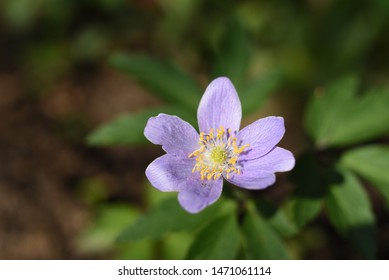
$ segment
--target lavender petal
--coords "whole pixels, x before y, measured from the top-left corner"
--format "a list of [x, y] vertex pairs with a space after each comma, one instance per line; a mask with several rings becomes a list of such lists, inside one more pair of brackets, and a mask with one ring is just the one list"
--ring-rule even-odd
[[152, 185], [159, 190], [164, 192], [179, 191], [185, 188], [187, 184], [191, 181], [193, 176], [192, 169], [195, 164], [195, 160], [191, 159], [182, 159], [169, 154], [166, 154], [154, 160], [147, 168], [146, 171], [146, 176]]
[[220, 77], [212, 81], [207, 88], [200, 102], [197, 115], [200, 132], [209, 132], [210, 128], [216, 129], [222, 126], [226, 129], [230, 128], [232, 132], [238, 133], [242, 116], [241, 105], [238, 95], [233, 85], [229, 79], [224, 77]]
[[275, 147], [282, 138], [285, 132], [284, 121], [283, 117], [266, 117], [258, 120], [242, 129], [237, 136], [238, 140], [238, 144], [241, 146], [248, 144], [249, 145], [240, 156], [240, 160], [249, 160], [257, 158], [262, 156], [266, 154]]
[[178, 200], [181, 206], [187, 211], [191, 213], [197, 213], [209, 205], [213, 203], [221, 196], [222, 190], [223, 181], [221, 178], [218, 180], [204, 180], [196, 179], [187, 181], [187, 184], [185, 188], [181, 190], [178, 196]]
[[153, 143], [158, 145], [162, 145], [162, 148], [168, 153], [184, 158], [188, 158], [188, 155], [199, 148], [198, 140], [199, 136], [195, 129], [188, 123], [178, 117], [164, 114], [160, 114], [157, 116], [149, 119], [146, 125], [144, 133], [147, 139]]
[[240, 174], [235, 174], [230, 177], [230, 178], [226, 180], [237, 186], [242, 188], [254, 190], [263, 189], [275, 183], [275, 178], [276, 180], [274, 173], [268, 172], [269, 171], [256, 170], [251, 168], [247, 168]]
[[285, 149], [279, 147], [275, 147], [275, 148], [265, 155], [261, 157], [251, 160], [239, 160], [239, 164], [243, 165], [243, 169], [246, 169], [246, 167], [252, 168], [254, 169], [266, 171], [274, 173], [275, 172], [282, 172], [289, 171], [294, 168], [295, 163], [295, 159], [292, 153]]
[[257, 158], [253, 160], [239, 160], [238, 162], [241, 167], [241, 174], [234, 174], [228, 181], [240, 187], [248, 189], [262, 189], [274, 184], [275, 180], [274, 172], [282, 172], [291, 170], [294, 167], [295, 161], [293, 154], [289, 151], [279, 147], [275, 147], [275, 148], [265, 155], [261, 157]]

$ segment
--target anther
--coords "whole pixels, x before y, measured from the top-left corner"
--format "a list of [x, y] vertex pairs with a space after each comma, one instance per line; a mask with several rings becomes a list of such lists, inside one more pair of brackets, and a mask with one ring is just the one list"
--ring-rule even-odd
[[237, 138], [232, 136], [230, 127], [226, 130], [222, 125], [218, 129], [211, 128], [208, 133], [200, 132], [199, 139], [200, 148], [187, 156], [190, 158], [195, 157], [196, 162], [192, 172], [199, 172], [201, 180], [218, 180], [221, 176], [225, 176], [227, 179], [231, 178], [232, 172], [239, 175], [241, 171], [238, 166], [238, 162], [239, 154], [243, 152], [249, 145], [247, 144], [240, 147], [237, 144]]

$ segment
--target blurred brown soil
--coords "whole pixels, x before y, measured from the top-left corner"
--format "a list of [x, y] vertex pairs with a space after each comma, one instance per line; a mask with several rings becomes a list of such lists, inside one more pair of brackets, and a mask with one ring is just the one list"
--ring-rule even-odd
[[0, 74], [0, 110], [1, 114], [0, 127], [0, 259], [63, 259], [94, 258], [80, 254], [75, 245], [75, 238], [91, 218], [91, 211], [76, 192], [81, 180], [92, 177], [103, 181], [109, 188], [108, 200], [123, 200], [137, 203], [140, 198], [144, 169], [154, 156], [150, 154], [150, 149], [138, 148], [90, 148], [85, 145], [84, 138], [87, 132], [121, 113], [134, 112], [143, 107], [155, 105], [156, 101], [125, 77], [108, 69], [104, 69], [90, 76], [77, 81], [70, 79], [48, 89], [46, 93], [36, 96], [26, 95], [21, 78], [16, 75]]

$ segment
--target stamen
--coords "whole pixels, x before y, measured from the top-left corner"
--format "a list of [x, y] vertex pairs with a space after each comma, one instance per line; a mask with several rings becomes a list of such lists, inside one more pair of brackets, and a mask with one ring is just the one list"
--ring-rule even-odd
[[231, 178], [232, 173], [239, 175], [241, 172], [238, 162], [239, 155], [250, 145], [246, 144], [242, 146], [238, 146], [237, 142], [237, 138], [232, 135], [230, 127], [226, 130], [222, 125], [220, 128], [211, 128], [208, 134], [203, 132], [200, 133], [199, 140], [200, 148], [187, 156], [190, 158], [195, 157], [196, 163], [191, 172], [199, 172], [201, 180], [218, 180], [221, 176], [225, 176], [227, 179]]
[[214, 138], [214, 130], [212, 127], [210, 130], [209, 136], [210, 138]]
[[217, 139], [221, 139], [225, 132], [224, 128], [222, 125], [218, 131], [217, 138]]

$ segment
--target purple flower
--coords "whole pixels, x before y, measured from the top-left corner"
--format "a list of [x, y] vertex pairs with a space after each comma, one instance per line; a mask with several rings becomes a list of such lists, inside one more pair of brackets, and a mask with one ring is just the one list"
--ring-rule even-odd
[[167, 153], [152, 162], [146, 169], [146, 176], [154, 187], [163, 192], [179, 192], [178, 201], [185, 210], [191, 213], [196, 213], [213, 203], [220, 197], [224, 178], [231, 183], [239, 187], [252, 190], [263, 189], [275, 183], [275, 172], [289, 171], [294, 167], [295, 159], [291, 152], [276, 146], [285, 132], [284, 121], [282, 117], [269, 117], [257, 120], [240, 131], [240, 126], [242, 114], [240, 100], [234, 87], [228, 78], [220, 77], [211, 82], [207, 88], [199, 104], [197, 115], [200, 134], [188, 123], [176, 116], [161, 114], [148, 120], [144, 133], [147, 139], [153, 143], [161, 146]]

